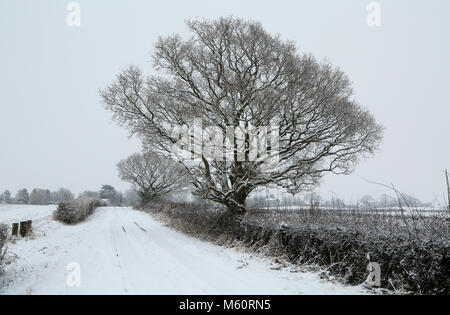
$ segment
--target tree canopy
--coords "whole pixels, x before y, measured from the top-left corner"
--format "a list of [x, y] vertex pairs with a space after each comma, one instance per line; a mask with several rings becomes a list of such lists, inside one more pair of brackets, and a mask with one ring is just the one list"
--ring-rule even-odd
[[[169, 158], [173, 155], [174, 147], [191, 155], [194, 159], [180, 159], [179, 163], [190, 173], [195, 195], [227, 205], [231, 213], [244, 213], [246, 197], [258, 186], [278, 185], [293, 193], [307, 190], [317, 185], [325, 173], [346, 174], [352, 172], [360, 159], [374, 153], [382, 139], [383, 129], [369, 112], [354, 100], [351, 83], [347, 75], [327, 62], [320, 62], [311, 55], [298, 53], [295, 44], [265, 32], [260, 23], [229, 17], [212, 20], [189, 20], [186, 24], [193, 37], [184, 40], [179, 34], [157, 40], [153, 56], [154, 70], [159, 74], [146, 77], [138, 66], [131, 66], [118, 75], [114, 83], [100, 92], [105, 107], [121, 125], [140, 137], [147, 151], [155, 150]], [[200, 143], [189, 140], [180, 143], [180, 133], [174, 132], [178, 126], [193, 126], [196, 119], [201, 119], [203, 137]], [[225, 159], [210, 159], [202, 149], [212, 141], [220, 133], [218, 145], [231, 146], [231, 154]], [[248, 134], [252, 127], [266, 137], [261, 145], [263, 154], [256, 153], [256, 158], [250, 159], [254, 136]], [[242, 140], [237, 132], [228, 132], [240, 128], [245, 131]], [[267, 168], [267, 160], [275, 161], [275, 167]], [[194, 135], [196, 128], [189, 127], [188, 135]], [[271, 126], [275, 126], [278, 131], [272, 132]]]

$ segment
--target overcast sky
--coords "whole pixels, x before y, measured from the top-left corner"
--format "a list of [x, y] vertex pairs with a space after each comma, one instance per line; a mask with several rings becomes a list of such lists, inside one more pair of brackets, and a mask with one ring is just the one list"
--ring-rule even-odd
[[15, 193], [18, 189], [39, 187], [53, 189], [63, 186], [77, 193], [86, 190], [98, 190], [101, 184], [109, 183], [122, 190], [129, 187], [117, 178], [116, 162], [141, 149], [139, 141], [127, 138], [127, 132], [116, 125], [100, 103], [98, 89], [106, 86], [123, 67], [137, 63], [151, 73], [150, 55], [158, 35], [187, 34], [183, 20], [192, 17], [213, 18], [230, 15], [260, 21], [268, 31], [295, 41], [301, 52], [310, 52], [319, 58], [325, 58], [348, 74], [353, 82], [357, 100], [369, 109], [386, 128], [385, 138], [380, 152], [374, 157], [361, 163], [353, 174], [348, 176], [326, 176], [319, 191], [328, 199], [332, 192], [348, 200], [354, 200], [368, 192], [377, 197], [386, 189], [367, 183], [365, 179], [396, 185], [400, 190], [425, 200], [431, 200], [436, 196], [442, 199], [445, 189], [443, 170], [450, 167], [450, 0], [421, 1], [378, 1], [381, 7], [381, 27], [368, 27], [367, 20], [366, 0], [292, 1], [205, 1], [142, 1], [80, 0], [81, 27], [69, 27], [66, 22], [68, 1], [0, 0], [0, 191], [8, 189]]

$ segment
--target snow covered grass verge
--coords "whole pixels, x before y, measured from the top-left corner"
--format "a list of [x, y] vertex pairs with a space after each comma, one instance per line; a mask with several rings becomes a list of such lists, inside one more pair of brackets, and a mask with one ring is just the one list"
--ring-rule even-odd
[[55, 220], [62, 222], [66, 224], [75, 224], [83, 221], [94, 212], [95, 209], [99, 207], [106, 206], [103, 201], [95, 199], [87, 198], [82, 198], [71, 201], [59, 203], [58, 207], [54, 213], [53, 216]]
[[[242, 245], [254, 252], [278, 257], [294, 264], [315, 265], [324, 269], [330, 274], [338, 277], [347, 284], [358, 285], [364, 283], [368, 275], [367, 266], [370, 261], [379, 263], [381, 267], [381, 287], [398, 293], [450, 295], [449, 267], [450, 263], [450, 243], [448, 237], [448, 229], [436, 234], [436, 237], [426, 237], [430, 233], [414, 234], [403, 226], [402, 229], [392, 229], [391, 233], [376, 227], [369, 228], [367, 223], [373, 220], [380, 220], [380, 217], [363, 219], [360, 215], [352, 219], [348, 213], [342, 214], [343, 218], [338, 220], [336, 213], [331, 217], [316, 211], [289, 214], [277, 213], [270, 215], [259, 212], [249, 212], [243, 219], [239, 226], [231, 229], [223, 218], [223, 210], [184, 204], [157, 203], [149, 211], [161, 220], [180, 231], [226, 246]], [[384, 218], [394, 222], [388, 223], [393, 226], [402, 225], [403, 218]], [[417, 231], [420, 222], [413, 222]]]

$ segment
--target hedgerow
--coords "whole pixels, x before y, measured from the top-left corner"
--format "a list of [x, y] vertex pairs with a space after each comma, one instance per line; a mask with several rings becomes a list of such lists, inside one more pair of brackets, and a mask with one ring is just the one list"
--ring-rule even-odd
[[71, 201], [63, 202], [59, 203], [58, 207], [54, 213], [53, 216], [55, 220], [62, 222], [66, 224], [75, 224], [83, 221], [94, 212], [95, 209], [99, 207], [106, 206], [104, 202], [100, 200], [91, 198], [82, 198]]
[[[411, 234], [405, 225], [404, 218], [389, 218], [386, 224], [392, 225], [392, 232], [386, 232], [387, 226], [383, 228], [377, 227], [368, 228], [372, 220], [382, 220], [378, 217], [373, 218], [367, 214], [351, 219], [349, 213], [339, 213], [328, 215], [317, 210], [293, 215], [302, 217], [295, 220], [292, 213], [260, 213], [251, 211], [236, 225], [230, 223], [223, 210], [184, 204], [158, 203], [147, 210], [178, 230], [223, 245], [231, 246], [238, 242], [253, 251], [284, 258], [294, 264], [314, 264], [323, 268], [346, 283], [356, 285], [364, 283], [368, 275], [367, 266], [370, 261], [379, 263], [381, 267], [381, 287], [393, 291], [406, 293], [448, 295], [450, 280], [449, 268], [450, 264], [450, 243], [448, 237], [448, 222], [446, 218], [430, 218], [422, 224], [416, 219], [416, 234]], [[434, 237], [424, 229], [430, 229], [430, 220], [437, 220], [433, 225]], [[358, 225], [344, 223], [360, 220]], [[338, 216], [346, 216], [339, 220]]]
[[3, 271], [2, 266], [3, 266], [5, 258], [6, 252], [6, 246], [8, 234], [8, 229], [7, 225], [1, 224], [0, 225], [0, 275]]

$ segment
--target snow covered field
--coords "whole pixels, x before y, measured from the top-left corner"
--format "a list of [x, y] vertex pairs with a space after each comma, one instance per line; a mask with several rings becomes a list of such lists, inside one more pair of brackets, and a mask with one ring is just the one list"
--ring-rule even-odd
[[[22, 218], [34, 218], [34, 236], [28, 239], [17, 239], [14, 243], [9, 245], [9, 250], [18, 256], [13, 263], [6, 267], [6, 273], [1, 281], [5, 284], [4, 290], [0, 289], [0, 294], [190, 294], [194, 295], [211, 294], [361, 294], [368, 293], [361, 287], [349, 287], [322, 280], [317, 273], [296, 272], [293, 267], [283, 268], [267, 259], [259, 257], [253, 257], [249, 254], [235, 249], [224, 248], [198, 240], [175, 231], [154, 220], [150, 215], [127, 208], [99, 208], [86, 222], [73, 226], [66, 226], [58, 222], [53, 221], [51, 217], [52, 207], [18, 206], [2, 206], [0, 212], [0, 221], [13, 221]], [[81, 268], [81, 286], [69, 286], [67, 280], [69, 263], [77, 263]]]
[[10, 224], [16, 222], [27, 220], [34, 220], [41, 219], [47, 217], [52, 214], [55, 209], [56, 209], [56, 205], [43, 206], [35, 205], [18, 205], [0, 204], [0, 223]]
[[[383, 207], [365, 208], [363, 207], [359, 208], [355, 205], [347, 207], [337, 208], [323, 206], [319, 206], [317, 210], [326, 211], [331, 211], [339, 213], [351, 212], [367, 214], [390, 215], [397, 216], [402, 215], [413, 216], [411, 215], [418, 216], [428, 217], [431, 216], [449, 216], [449, 212], [446, 206], [434, 207], [405, 207], [402, 209], [399, 207]], [[291, 212], [310, 210], [310, 205], [300, 206], [288, 206], [282, 205], [280, 206], [270, 206], [254, 208], [250, 209], [253, 211], [269, 210], [280, 211], [293, 211]]]

